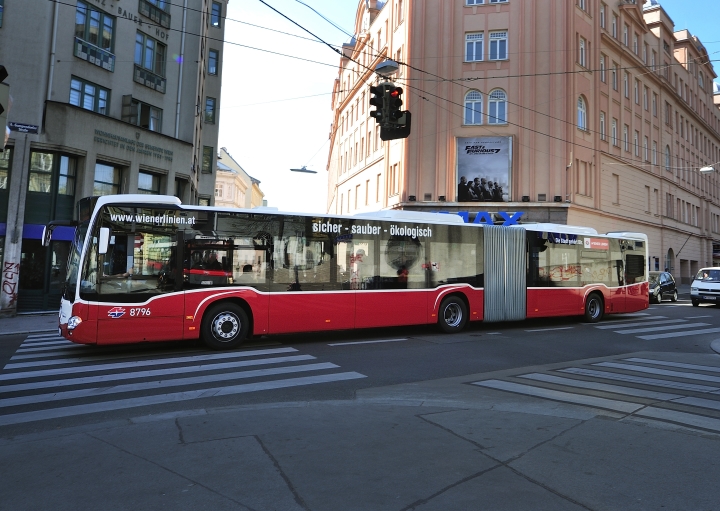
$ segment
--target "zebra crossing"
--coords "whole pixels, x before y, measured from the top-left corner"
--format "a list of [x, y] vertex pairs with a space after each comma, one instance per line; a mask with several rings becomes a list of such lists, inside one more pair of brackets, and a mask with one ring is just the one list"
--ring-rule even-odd
[[708, 334], [720, 333], [720, 327], [715, 327], [707, 321], [714, 315], [700, 315], [677, 319], [671, 319], [665, 316], [645, 313], [623, 315], [630, 319], [609, 319], [604, 322], [589, 325], [598, 330], [610, 330], [615, 333], [623, 335], [633, 335], [644, 340], [653, 340], [693, 336]]
[[367, 377], [357, 372], [344, 371], [336, 364], [317, 361], [316, 357], [300, 353], [293, 347], [252, 347], [241, 350], [212, 353], [184, 348], [170, 348], [160, 351], [132, 350], [125, 346], [100, 349], [73, 344], [54, 333], [29, 335], [0, 372], [0, 426], [190, 400], [358, 379]]
[[687, 427], [720, 433], [720, 359], [716, 362], [713, 357], [703, 358], [701, 363], [664, 360], [660, 357], [643, 356], [622, 358], [574, 365], [544, 371], [522, 372], [509, 376], [472, 382], [476, 386], [560, 402], [608, 410], [632, 417], [638, 417], [672, 423]]

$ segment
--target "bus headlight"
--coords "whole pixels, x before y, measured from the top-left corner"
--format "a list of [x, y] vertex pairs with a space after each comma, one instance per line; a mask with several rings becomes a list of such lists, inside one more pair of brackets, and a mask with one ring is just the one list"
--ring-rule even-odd
[[68, 330], [74, 330], [82, 321], [81, 317], [76, 316], [72, 316], [68, 321], [67, 326]]

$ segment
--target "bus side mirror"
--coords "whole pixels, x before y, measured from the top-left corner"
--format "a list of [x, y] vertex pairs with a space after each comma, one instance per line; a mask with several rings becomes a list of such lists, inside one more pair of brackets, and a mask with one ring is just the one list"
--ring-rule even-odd
[[110, 229], [106, 227], [100, 227], [98, 251], [99, 254], [106, 254], [108, 249], [110, 238]]

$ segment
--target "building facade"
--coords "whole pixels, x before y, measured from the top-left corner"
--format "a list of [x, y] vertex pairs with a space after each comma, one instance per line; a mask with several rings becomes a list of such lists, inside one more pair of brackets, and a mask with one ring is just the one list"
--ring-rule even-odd
[[49, 221], [77, 219], [76, 204], [82, 197], [115, 193], [174, 194], [187, 203], [213, 203], [226, 0], [188, 0], [174, 3], [164, 0], [83, 0], [38, 2], [22, 0], [4, 0], [0, 30], [0, 63], [7, 68], [12, 102], [7, 121], [12, 133], [0, 160], [0, 245], [3, 267], [0, 314], [57, 308], [73, 229], [57, 228], [50, 248], [41, 246], [42, 226]]
[[[345, 44], [332, 99], [333, 119], [328, 167], [328, 212], [353, 213], [389, 207], [460, 213], [469, 222], [549, 222], [589, 226], [601, 231], [641, 231], [650, 237], [650, 270], [667, 268], [686, 283], [700, 266], [719, 263], [720, 249], [720, 189], [716, 163], [720, 160], [720, 96], [714, 93], [713, 80], [717, 77], [703, 43], [686, 29], [678, 30], [658, 0], [390, 0], [358, 1], [355, 36]], [[381, 142], [375, 120], [369, 116], [369, 87], [379, 81], [372, 70], [386, 58], [401, 64], [391, 80], [404, 89], [404, 109], [412, 111], [412, 133], [407, 139]]]
[[264, 206], [264, 194], [260, 188], [260, 181], [248, 174], [243, 168], [229, 153], [223, 146], [218, 153], [216, 180], [215, 185], [215, 206], [238, 208], [252, 208]]

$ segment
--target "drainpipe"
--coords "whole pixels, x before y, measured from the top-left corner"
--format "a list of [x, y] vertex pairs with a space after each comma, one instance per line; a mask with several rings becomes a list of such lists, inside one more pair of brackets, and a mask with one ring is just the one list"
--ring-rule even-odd
[[180, 108], [181, 104], [182, 85], [184, 62], [184, 52], [186, 32], [187, 14], [187, 0], [184, 0], [183, 7], [183, 18], [181, 38], [180, 61], [178, 87], [176, 109], [176, 116], [174, 137], [179, 139]]
[[54, 76], [54, 69], [56, 58], [56, 45], [57, 35], [58, 13], [59, 6], [57, 0], [53, 0], [54, 5], [53, 20], [52, 38], [50, 60], [50, 65], [47, 89], [47, 93], [46, 100], [51, 100], [52, 88]]

